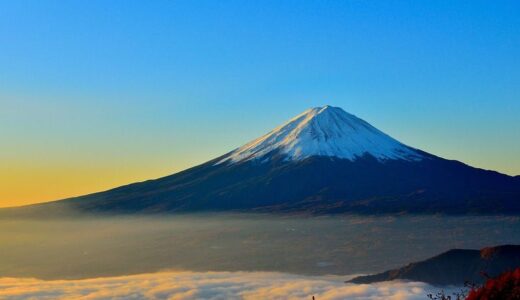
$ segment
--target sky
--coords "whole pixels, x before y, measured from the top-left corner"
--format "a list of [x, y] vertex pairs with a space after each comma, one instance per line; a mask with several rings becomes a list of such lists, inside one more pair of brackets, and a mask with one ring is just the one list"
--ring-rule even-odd
[[520, 1], [515, 1], [231, 1], [100, 1], [0, 0], [0, 208], [52, 200], [103, 190], [123, 184], [164, 176], [204, 162], [229, 151], [259, 136], [308, 108], [327, 104], [339, 106], [406, 144], [446, 158], [459, 160], [471, 165], [512, 175], [520, 173]]

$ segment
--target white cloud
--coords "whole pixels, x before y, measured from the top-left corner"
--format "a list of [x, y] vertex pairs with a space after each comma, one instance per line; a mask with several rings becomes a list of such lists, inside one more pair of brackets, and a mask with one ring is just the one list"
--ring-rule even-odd
[[425, 299], [428, 292], [432, 290], [431, 285], [415, 282], [391, 282], [366, 285], [344, 284], [342, 278], [336, 277], [316, 277], [266, 272], [187, 272], [183, 271], [101, 278], [76, 280], [58, 280], [48, 281], [32, 279], [0, 278], [0, 299], [96, 299], [168, 299], [172, 300], [199, 299], [310, 299], [315, 296], [317, 300], [350, 299], [364, 300], [377, 299], [401, 300], [408, 299]]

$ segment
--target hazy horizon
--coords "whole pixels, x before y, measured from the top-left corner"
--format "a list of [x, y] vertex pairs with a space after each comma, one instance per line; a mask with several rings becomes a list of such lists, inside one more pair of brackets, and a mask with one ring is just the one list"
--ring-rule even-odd
[[228, 272], [249, 271], [278, 272], [314, 276], [328, 275], [349, 276], [383, 271], [428, 258], [454, 248], [479, 249], [490, 246], [514, 243], [520, 244], [519, 217], [435, 216], [366, 216], [350, 215], [313, 217], [259, 214], [215, 213], [199, 213], [164, 216], [82, 216], [57, 217], [50, 219], [26, 218], [0, 219], [0, 241], [3, 246], [0, 261], [0, 277], [28, 277], [48, 280], [65, 279], [78, 279], [129, 275], [162, 271], [193, 271], [198, 272], [217, 271]]
[[117, 298], [158, 299], [201, 299], [294, 299], [309, 298], [314, 295], [319, 299], [390, 299], [424, 299], [426, 294], [440, 290], [459, 290], [459, 287], [435, 287], [425, 283], [396, 281], [371, 284], [344, 284], [355, 275], [379, 272], [428, 258], [453, 248], [479, 249], [487, 246], [514, 243], [520, 244], [519, 217], [455, 217], [425, 216], [375, 217], [348, 215], [330, 217], [304, 217], [249, 214], [186, 214], [174, 216], [109, 217], [34, 219], [0, 219], [0, 241], [2, 248], [0, 259], [0, 297], [8, 299], [23, 299], [30, 297], [45, 299], [91, 297], [95, 299]]

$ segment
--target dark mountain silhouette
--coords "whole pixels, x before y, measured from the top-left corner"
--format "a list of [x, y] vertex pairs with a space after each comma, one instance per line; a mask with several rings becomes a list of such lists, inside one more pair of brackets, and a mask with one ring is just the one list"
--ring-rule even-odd
[[412, 263], [404, 267], [373, 275], [360, 276], [348, 281], [354, 283], [370, 283], [400, 279], [404, 280], [419, 281], [437, 285], [461, 285], [468, 281], [475, 284], [484, 282], [487, 276], [494, 277], [506, 271], [512, 270], [520, 266], [520, 245], [504, 245], [502, 246], [490, 247], [479, 250], [456, 249], [450, 250], [439, 255], [423, 261]]
[[203, 164], [166, 177], [128, 185], [106, 191], [69, 199], [19, 208], [3, 210], [3, 215], [16, 215], [33, 214], [45, 215], [63, 211], [98, 213], [157, 213], [236, 210], [241, 211], [325, 214], [350, 212], [372, 214], [387, 213], [505, 214], [520, 214], [520, 178], [471, 167], [460, 162], [441, 158], [403, 144], [378, 130], [366, 122], [338, 108], [326, 106], [308, 110], [267, 134], [225, 155]]

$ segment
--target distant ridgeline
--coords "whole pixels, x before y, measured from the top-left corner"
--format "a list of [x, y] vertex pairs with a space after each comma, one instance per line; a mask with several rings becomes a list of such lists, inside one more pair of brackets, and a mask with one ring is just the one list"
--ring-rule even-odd
[[349, 281], [353, 283], [370, 283], [400, 279], [403, 280], [420, 281], [436, 285], [462, 285], [466, 282], [475, 283], [475, 284], [484, 282], [487, 277], [494, 277], [506, 271], [510, 271], [520, 267], [520, 245], [502, 245], [504, 246], [489, 247], [478, 250], [454, 249], [423, 261], [412, 263], [404, 267], [377, 274], [357, 277]]
[[3, 215], [46, 214], [68, 211], [94, 213], [160, 213], [210, 211], [241, 211], [320, 214], [351, 213], [375, 214], [418, 213], [472, 214], [520, 214], [520, 178], [471, 167], [458, 161], [444, 159], [403, 144], [360, 119], [336, 107], [326, 106], [309, 109], [263, 136], [229, 153], [205, 163], [175, 174], [154, 180], [131, 184], [103, 192], [22, 208], [3, 210]]

